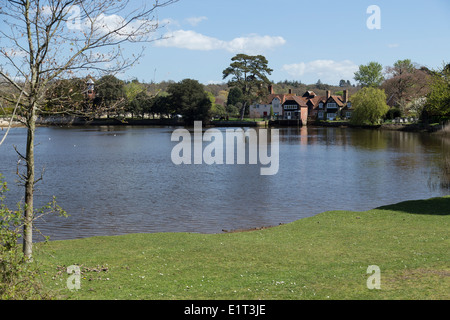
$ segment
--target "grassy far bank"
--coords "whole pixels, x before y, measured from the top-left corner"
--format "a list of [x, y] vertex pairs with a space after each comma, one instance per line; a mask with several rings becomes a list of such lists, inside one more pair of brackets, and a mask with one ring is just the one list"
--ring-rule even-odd
[[[222, 299], [226, 300], [253, 299], [294, 299], [450, 299], [449, 225], [450, 221], [450, 196], [441, 198], [406, 202], [363, 212], [337, 211], [327, 212], [289, 224], [258, 231], [209, 235], [179, 233], [137, 234], [113, 237], [99, 237], [69, 241], [57, 241], [39, 245], [41, 253], [35, 256], [45, 272], [44, 279], [47, 288], [53, 289], [57, 299], [165, 299]], [[65, 272], [66, 266], [81, 265], [81, 290], [71, 292], [65, 287], [69, 275]], [[381, 289], [368, 290], [367, 285], [367, 269], [369, 265], [378, 265], [381, 271]]]

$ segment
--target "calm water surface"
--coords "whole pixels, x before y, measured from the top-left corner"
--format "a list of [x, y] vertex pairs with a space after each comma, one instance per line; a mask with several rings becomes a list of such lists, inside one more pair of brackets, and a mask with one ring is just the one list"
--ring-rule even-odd
[[[58, 204], [70, 214], [69, 218], [48, 217], [38, 224], [43, 234], [50, 236], [52, 240], [132, 233], [165, 232], [184, 232], [217, 233], [225, 229], [249, 228], [287, 223], [330, 210], [363, 210], [411, 199], [424, 199], [448, 194], [449, 190], [441, 187], [441, 182], [446, 179], [443, 159], [448, 159], [450, 148], [442, 138], [426, 134], [384, 131], [330, 128], [280, 128], [280, 170], [275, 176], [260, 176], [260, 165], [174, 165], [171, 160], [171, 150], [178, 143], [170, 141], [174, 127], [125, 127], [51, 128], [37, 129], [36, 171], [45, 169], [44, 178], [36, 187], [36, 202], [41, 206], [56, 196]], [[0, 147], [0, 171], [9, 183], [8, 201], [11, 205], [23, 199], [23, 189], [16, 184], [17, 156], [13, 146], [24, 152], [27, 130], [18, 128], [12, 130], [4, 145]]]

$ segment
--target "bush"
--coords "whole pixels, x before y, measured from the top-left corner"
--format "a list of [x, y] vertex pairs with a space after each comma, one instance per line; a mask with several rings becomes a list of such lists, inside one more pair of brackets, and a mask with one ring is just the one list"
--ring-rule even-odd
[[23, 225], [23, 215], [20, 207], [15, 211], [9, 210], [4, 203], [5, 199], [5, 193], [8, 191], [6, 182], [3, 182], [0, 174], [0, 266], [0, 300], [26, 300], [49, 299], [50, 295], [44, 289], [40, 280], [40, 274], [36, 262], [27, 260], [22, 251], [22, 247], [18, 244], [21, 236], [20, 232]]
[[400, 109], [396, 107], [394, 107], [389, 109], [385, 116], [385, 119], [393, 120], [394, 119], [402, 116], [402, 113]]

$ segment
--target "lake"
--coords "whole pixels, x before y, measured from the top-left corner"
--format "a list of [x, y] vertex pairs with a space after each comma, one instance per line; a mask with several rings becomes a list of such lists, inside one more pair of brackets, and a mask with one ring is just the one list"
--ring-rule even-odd
[[[36, 187], [36, 205], [44, 205], [55, 196], [59, 205], [69, 213], [69, 218], [47, 217], [37, 224], [42, 233], [54, 240], [135, 233], [174, 232], [218, 233], [224, 229], [229, 230], [279, 225], [331, 210], [365, 210], [406, 200], [421, 199], [450, 194], [446, 184], [448, 177], [444, 161], [449, 159], [450, 147], [441, 137], [423, 133], [341, 128], [279, 128], [279, 170], [277, 175], [260, 175], [260, 165], [174, 165], [171, 160], [171, 151], [178, 142], [171, 142], [171, 136], [176, 127], [153, 127], [112, 126], [72, 128], [42, 127], [37, 129], [36, 170], [38, 175], [45, 168], [43, 179]], [[0, 172], [4, 175], [10, 190], [7, 197], [9, 207], [23, 199], [24, 189], [16, 184], [17, 156], [13, 146], [24, 153], [26, 138], [26, 129], [14, 128], [0, 149]], [[225, 133], [226, 128], [217, 128]]]

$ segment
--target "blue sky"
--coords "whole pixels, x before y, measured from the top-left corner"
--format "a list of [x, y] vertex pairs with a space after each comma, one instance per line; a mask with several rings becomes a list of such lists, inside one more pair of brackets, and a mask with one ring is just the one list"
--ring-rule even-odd
[[[180, 0], [173, 4], [159, 9], [157, 17], [161, 27], [155, 36], [165, 36], [167, 39], [145, 44], [145, 54], [139, 64], [118, 76], [124, 80], [137, 79], [144, 82], [169, 80], [178, 81], [187, 78], [195, 79], [205, 84], [222, 82], [222, 71], [229, 66], [232, 57], [238, 53], [261, 54], [266, 57], [273, 72], [269, 78], [274, 81], [295, 80], [308, 84], [316, 83], [318, 79], [325, 83], [338, 85], [340, 79], [354, 81], [353, 76], [359, 65], [375, 61], [385, 66], [393, 65], [398, 59], [407, 59], [433, 69], [441, 67], [444, 62], [450, 62], [450, 0], [340, 0], [311, 0]], [[367, 26], [367, 20], [373, 15], [366, 11], [371, 4], [380, 8], [380, 29], [371, 30]], [[142, 44], [124, 45], [125, 52], [130, 54], [140, 51]], [[147, 0], [134, 0], [130, 2], [133, 7], [154, 2]], [[3, 68], [8, 69], [7, 62], [1, 60]], [[7, 24], [1, 23], [0, 29], [7, 28]], [[111, 17], [110, 21], [115, 21], [117, 17]], [[6, 44], [8, 50], [15, 50]], [[0, 37], [0, 47], [3, 45]]]
[[[397, 59], [408, 59], [431, 68], [437, 68], [450, 60], [450, 0], [411, 1], [401, 0], [390, 1], [380, 0], [307, 1], [289, 0], [274, 1], [264, 0], [182, 0], [159, 10], [159, 19], [163, 22], [169, 22], [159, 32], [172, 38], [148, 45], [145, 55], [138, 66], [128, 71], [124, 77], [135, 77], [142, 81], [180, 80], [190, 77], [204, 83], [221, 82], [222, 70], [226, 68], [235, 54], [242, 52], [265, 55], [273, 72], [269, 79], [276, 81], [287, 79], [301, 81], [305, 83], [315, 83], [319, 78], [324, 83], [337, 84], [340, 79], [353, 81], [353, 73], [360, 64], [376, 61], [385, 66], [392, 65]], [[372, 15], [366, 12], [369, 5], [378, 5], [381, 13], [381, 29], [369, 29], [366, 22]]]

